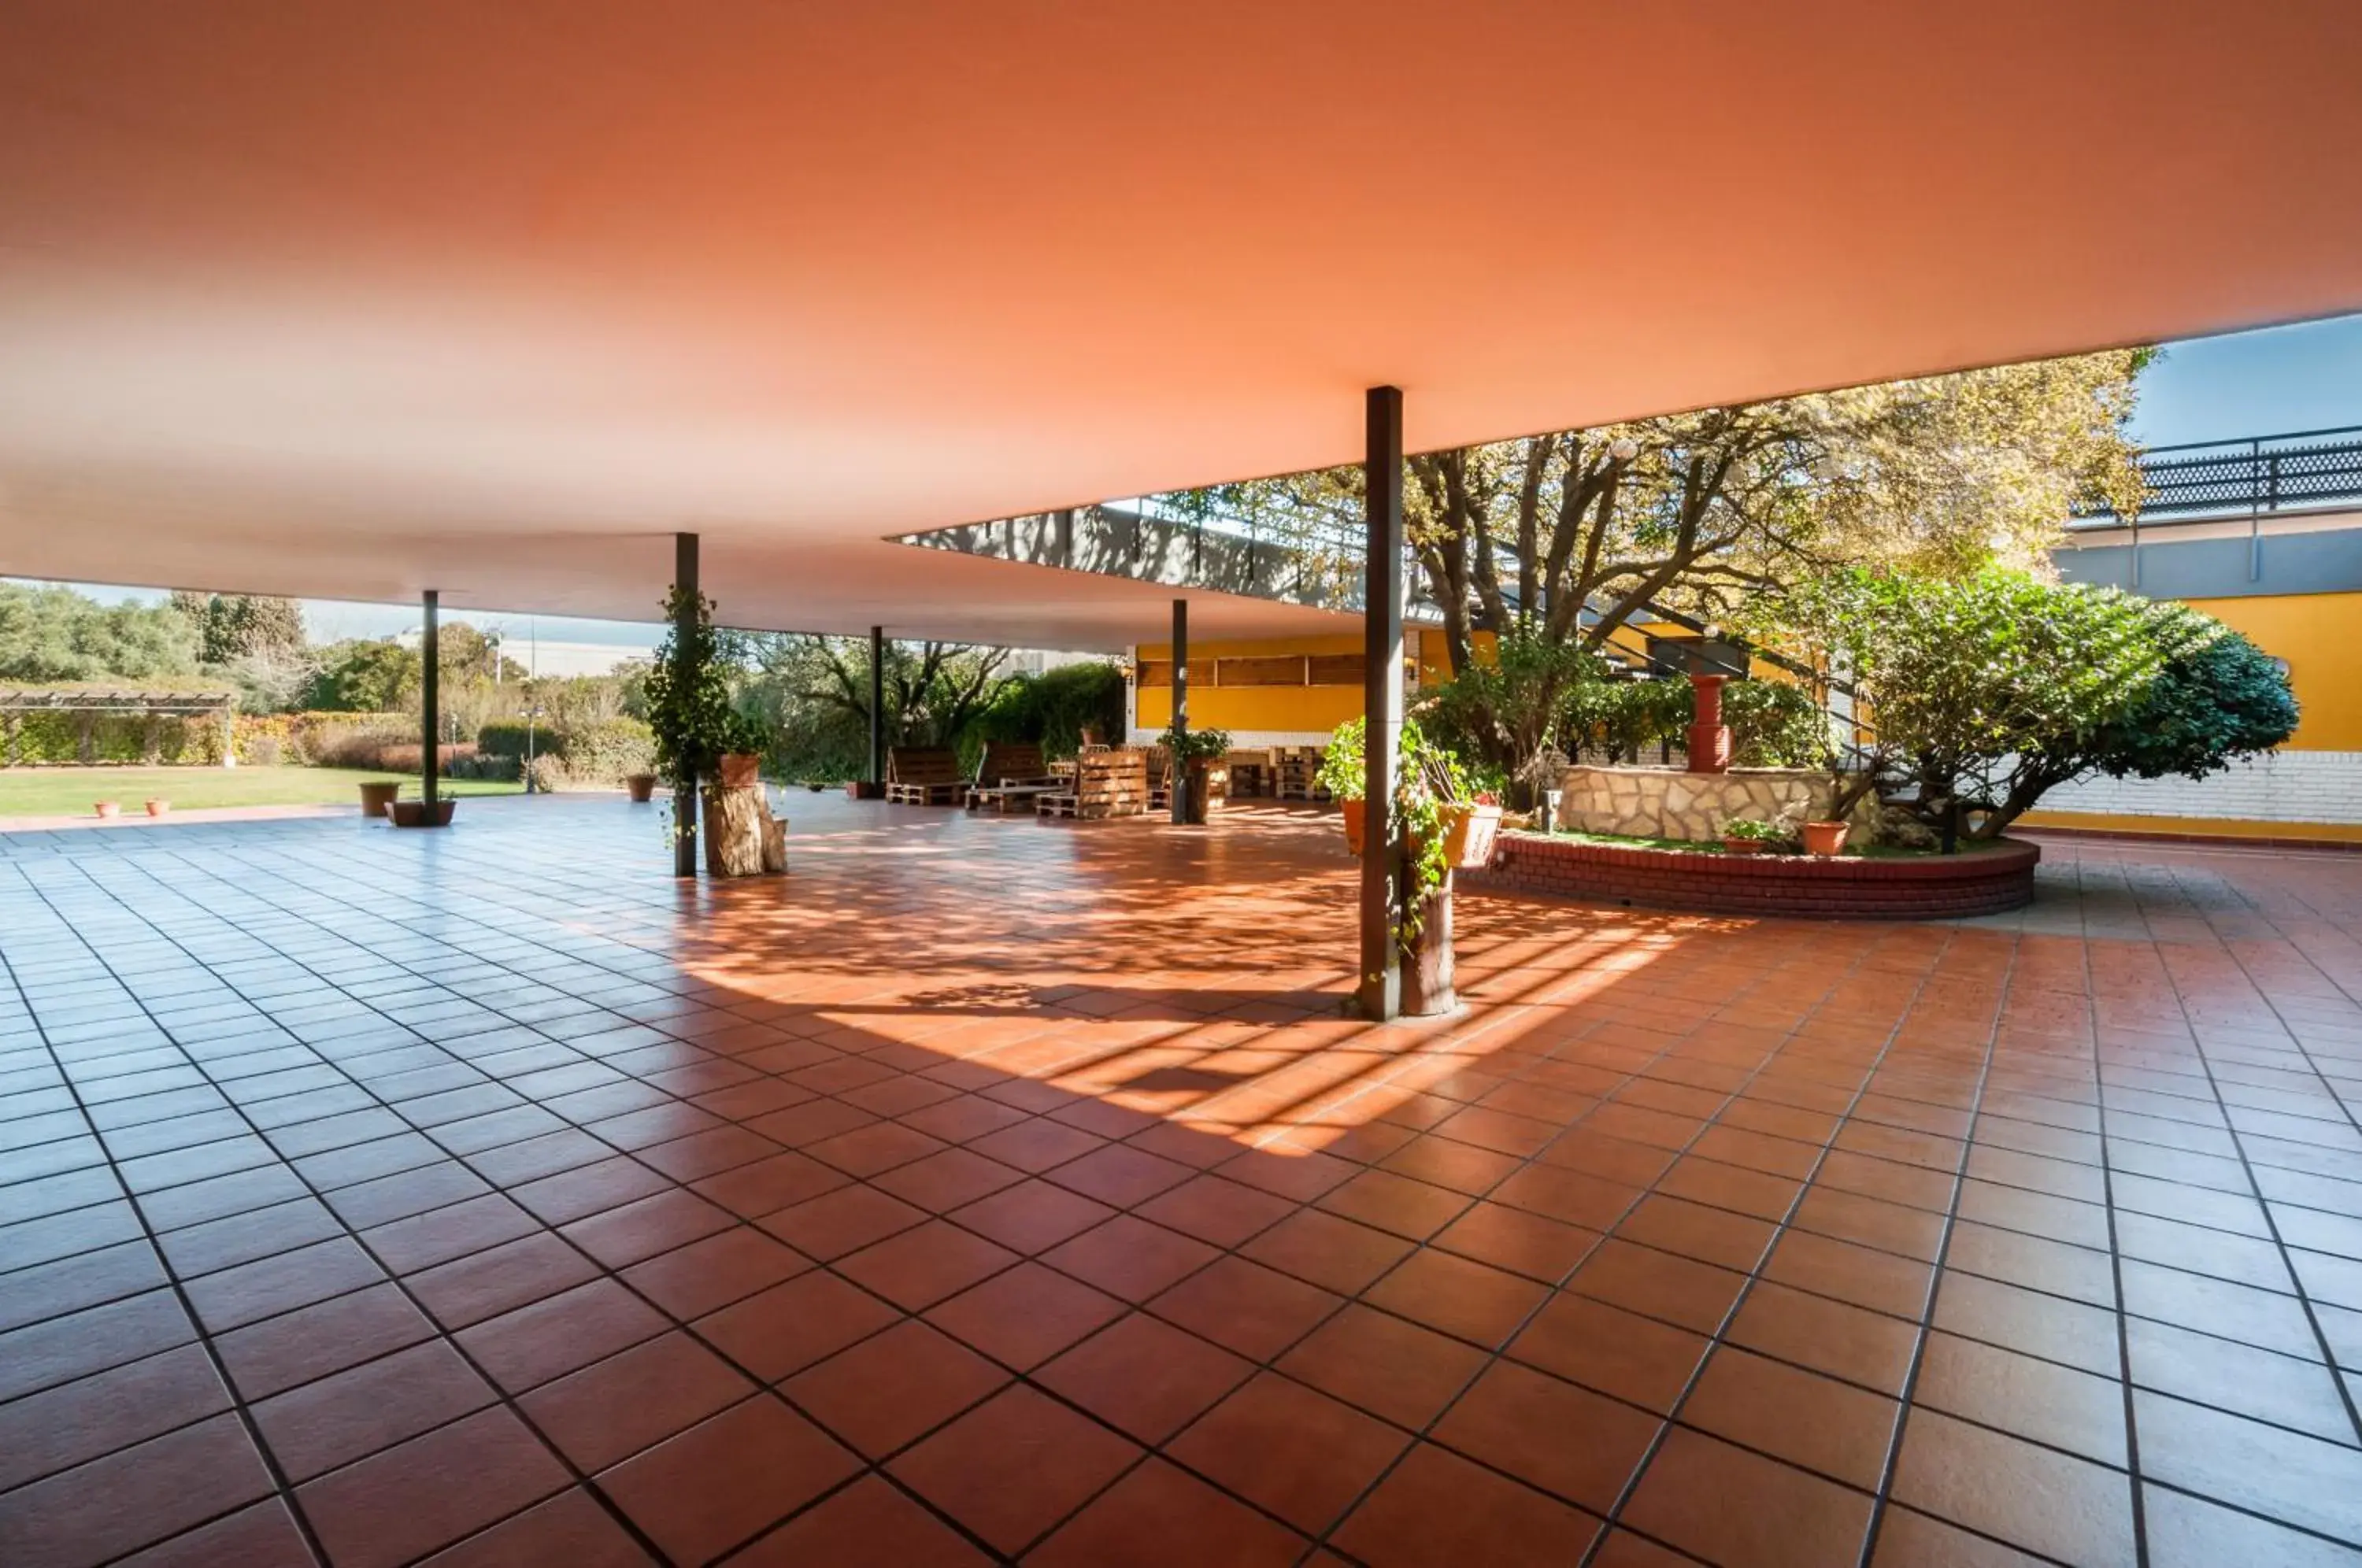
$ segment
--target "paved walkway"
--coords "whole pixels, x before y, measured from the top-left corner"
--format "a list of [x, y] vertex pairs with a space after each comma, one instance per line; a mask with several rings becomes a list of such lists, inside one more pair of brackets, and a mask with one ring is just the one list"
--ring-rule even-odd
[[2001, 922], [1882, 927], [1699, 919], [1466, 898], [1462, 1017], [1377, 1030], [1342, 1019], [1352, 874], [1330, 819], [1242, 811], [1214, 830], [999, 820], [797, 796], [791, 878], [715, 889], [675, 885], [657, 813], [610, 799], [466, 801], [450, 834], [401, 834], [348, 818], [0, 837], [0, 1563], [335, 1563], [1242, 1564], [2362, 1562], [2362, 857], [2054, 848], [2036, 910]]

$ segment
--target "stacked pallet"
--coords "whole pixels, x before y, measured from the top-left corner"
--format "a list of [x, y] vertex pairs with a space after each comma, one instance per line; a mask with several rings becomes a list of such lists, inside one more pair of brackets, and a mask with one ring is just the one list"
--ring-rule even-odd
[[1300, 746], [1273, 747], [1273, 764], [1274, 795], [1282, 800], [1328, 801], [1330, 792], [1315, 779], [1322, 760], [1321, 748]]
[[1042, 795], [1037, 803], [1037, 812], [1043, 816], [1072, 816], [1091, 820], [1142, 814], [1150, 808], [1146, 756], [1139, 750], [1124, 749], [1086, 753], [1078, 757], [1074, 790]]

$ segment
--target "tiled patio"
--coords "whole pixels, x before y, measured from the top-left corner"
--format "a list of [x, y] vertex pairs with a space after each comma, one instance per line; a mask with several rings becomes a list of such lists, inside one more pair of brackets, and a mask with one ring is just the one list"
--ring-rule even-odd
[[673, 883], [654, 812], [605, 798], [466, 804], [451, 834], [399, 834], [349, 819], [0, 835], [0, 1563], [695, 1563], [1404, 1564], [2362, 1562], [2362, 856], [2054, 848], [2036, 910], [1982, 926], [1766, 924], [1463, 899], [1463, 1016], [1377, 1031], [1342, 1020], [1352, 873], [1330, 821], [1264, 810], [1194, 834], [1151, 823], [1043, 824], [798, 797], [791, 878], [692, 892]]

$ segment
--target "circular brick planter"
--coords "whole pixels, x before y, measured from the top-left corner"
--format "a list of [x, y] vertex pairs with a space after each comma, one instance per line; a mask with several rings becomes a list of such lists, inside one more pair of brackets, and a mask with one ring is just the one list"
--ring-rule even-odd
[[2006, 911], [2030, 903], [2039, 846], [2016, 840], [1949, 856], [1816, 858], [1804, 856], [1730, 856], [1504, 834], [1487, 869], [1460, 875], [1463, 891], [1544, 894], [1592, 901], [1716, 913], [1837, 918], [1904, 919], [1948, 918]]

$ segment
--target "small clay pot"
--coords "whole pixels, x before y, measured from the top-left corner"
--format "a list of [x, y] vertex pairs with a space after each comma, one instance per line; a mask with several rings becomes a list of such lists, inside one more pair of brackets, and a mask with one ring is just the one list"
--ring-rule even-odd
[[149, 799], [144, 803], [146, 813], [151, 818], [162, 817], [170, 812], [171, 804], [169, 801], [160, 799]]
[[1726, 836], [1722, 841], [1727, 852], [1733, 855], [1747, 856], [1759, 855], [1764, 851], [1764, 841], [1755, 839]]
[[721, 788], [727, 789], [749, 788], [758, 783], [760, 757], [757, 754], [731, 753], [723, 755], [717, 759]]
[[102, 819], [114, 819], [120, 816], [121, 809], [119, 802], [110, 801], [94, 802], [95, 814]]
[[1359, 799], [1339, 801], [1341, 818], [1349, 853], [1356, 857], [1362, 855], [1364, 829], [1364, 802]]
[[1800, 830], [1805, 848], [1809, 855], [1820, 857], [1835, 857], [1843, 851], [1849, 831], [1849, 823], [1839, 820], [1801, 823]]
[[654, 773], [637, 773], [627, 776], [625, 781], [630, 801], [636, 803], [645, 803], [651, 801], [657, 779]]

